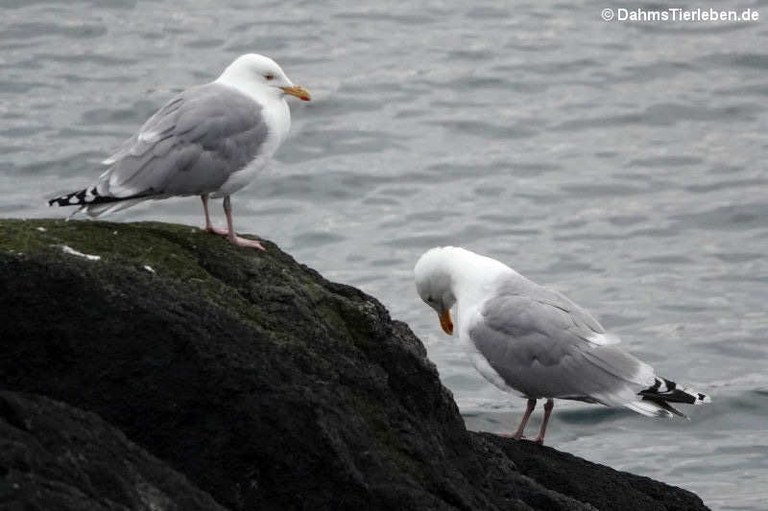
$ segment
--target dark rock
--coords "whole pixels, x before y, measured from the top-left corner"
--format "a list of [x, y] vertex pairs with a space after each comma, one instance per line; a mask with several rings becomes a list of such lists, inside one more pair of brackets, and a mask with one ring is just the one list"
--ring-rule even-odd
[[[514, 461], [519, 473], [543, 484], [548, 490], [602, 510], [607, 509], [640, 511], [663, 510], [683, 510], [706, 509], [700, 499], [691, 493], [648, 478], [614, 470], [608, 467], [590, 462], [567, 453], [561, 452], [549, 447], [537, 445], [529, 442], [517, 442], [487, 433], [478, 433], [477, 436], [500, 449], [504, 456]], [[549, 505], [542, 505], [541, 509], [559, 509]], [[531, 495], [523, 499], [530, 503], [535, 496]]]
[[[0, 354], [0, 379], [6, 388], [46, 395], [99, 414], [136, 442], [186, 476], [230, 509], [553, 509], [625, 509], [610, 506], [631, 488], [645, 509], [706, 509], [698, 498], [689, 492], [612, 470], [545, 448], [467, 432], [450, 393], [443, 387], [422, 346], [406, 325], [392, 320], [378, 301], [351, 287], [329, 282], [267, 242], [267, 253], [237, 248], [219, 238], [188, 227], [159, 224], [0, 220]], [[65, 252], [64, 246], [102, 258], [93, 260]]]
[[122, 433], [95, 415], [46, 398], [0, 390], [0, 471], [3, 477], [0, 487], [0, 505], [1, 509], [80, 510], [190, 510], [224, 510], [210, 495], [199, 490], [185, 478], [142, 449], [126, 439]]

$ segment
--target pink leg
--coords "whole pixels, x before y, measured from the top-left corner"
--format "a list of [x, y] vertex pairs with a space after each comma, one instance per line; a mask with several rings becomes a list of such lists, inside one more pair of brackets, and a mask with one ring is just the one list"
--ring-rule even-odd
[[544, 414], [538, 437], [533, 441], [539, 444], [543, 444], [544, 439], [549, 419], [552, 411], [554, 407], [554, 403], [553, 399], [549, 398], [546, 402], [544, 406]]
[[236, 235], [234, 228], [230, 196], [229, 195], [224, 198], [223, 205], [226, 216], [228, 228], [228, 238], [230, 242], [238, 246], [258, 249], [266, 252], [266, 250], [259, 241], [242, 238]]
[[537, 401], [536, 399], [528, 399], [526, 411], [525, 411], [517, 430], [512, 436], [515, 440], [519, 440], [524, 438], [524, 431], [528, 421], [536, 405]]
[[202, 201], [204, 210], [205, 218], [205, 224], [204, 231], [224, 236], [228, 235], [228, 231], [223, 229], [215, 228], [212, 224], [209, 213], [208, 202], [209, 198], [208, 194], [204, 194], [200, 196]]

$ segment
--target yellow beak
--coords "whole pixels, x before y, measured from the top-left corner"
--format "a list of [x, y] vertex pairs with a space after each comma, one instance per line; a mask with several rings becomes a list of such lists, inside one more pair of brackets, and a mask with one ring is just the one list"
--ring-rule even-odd
[[280, 87], [286, 94], [291, 95], [300, 99], [303, 101], [311, 101], [311, 96], [308, 90], [300, 86], [294, 86], [290, 87]]
[[450, 310], [443, 310], [438, 313], [441, 327], [446, 334], [451, 335], [453, 334], [453, 324], [450, 313]]

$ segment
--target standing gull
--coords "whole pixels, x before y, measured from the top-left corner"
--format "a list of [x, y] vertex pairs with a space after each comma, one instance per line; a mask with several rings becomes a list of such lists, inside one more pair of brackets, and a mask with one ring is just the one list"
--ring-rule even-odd
[[543, 421], [536, 442], [543, 443], [548, 421], [554, 405], [553, 398], [576, 400], [624, 407], [646, 416], [685, 416], [669, 403], [701, 404], [711, 401], [707, 395], [678, 386], [675, 382], [656, 376], [654, 369], [617, 346], [619, 339], [609, 333], [586, 311], [558, 292], [536, 284], [500, 262], [458, 247], [432, 248], [420, 257], [414, 270], [417, 289], [421, 298], [438, 313], [441, 326], [449, 336], [454, 330], [450, 310], [456, 303], [459, 337], [477, 370], [487, 379], [501, 389], [527, 398], [527, 408], [513, 437], [520, 440], [538, 399], [546, 398]]
[[[173, 98], [143, 124], [139, 132], [129, 139], [110, 157], [102, 162], [108, 167], [95, 184], [78, 191], [57, 197], [49, 201], [49, 205], [78, 206], [89, 215], [95, 217], [127, 208], [145, 200], [181, 196], [197, 195], [201, 197], [205, 216], [205, 231], [227, 236], [232, 244], [264, 250], [260, 242], [238, 237], [234, 228], [230, 195], [246, 186], [267, 163], [286, 137], [290, 127], [290, 111], [284, 96], [291, 95], [305, 101], [310, 101], [309, 91], [294, 84], [271, 58], [256, 54], [246, 54], [238, 58], [213, 82], [188, 89]], [[209, 198], [222, 198], [228, 229], [215, 228], [211, 223], [208, 207]]]

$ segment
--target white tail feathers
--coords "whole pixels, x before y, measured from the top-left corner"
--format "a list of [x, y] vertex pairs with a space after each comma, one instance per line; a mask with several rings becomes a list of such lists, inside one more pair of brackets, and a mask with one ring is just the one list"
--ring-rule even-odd
[[656, 403], [652, 401], [636, 401], [624, 404], [624, 407], [642, 415], [652, 417], [662, 417], [671, 418], [673, 417], [673, 413]]
[[83, 207], [83, 211], [90, 217], [96, 217], [108, 215], [133, 206], [151, 198], [147, 197], [140, 198], [129, 199], [113, 202], [88, 205]]

